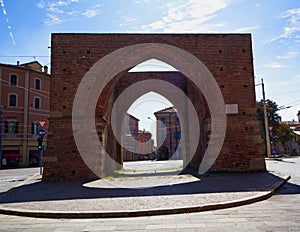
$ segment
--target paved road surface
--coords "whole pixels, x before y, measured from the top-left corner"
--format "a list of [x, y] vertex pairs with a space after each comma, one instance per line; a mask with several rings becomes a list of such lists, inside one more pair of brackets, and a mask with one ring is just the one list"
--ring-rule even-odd
[[19, 169], [6, 169], [0, 170], [0, 192], [4, 192], [19, 184], [23, 181], [32, 176], [38, 173], [39, 173], [40, 168], [21, 168]]
[[278, 161], [267, 161], [267, 167], [271, 170], [289, 173], [293, 177], [292, 182], [285, 185], [278, 193], [268, 200], [253, 204], [234, 208], [212, 211], [188, 214], [184, 214], [161, 216], [140, 217], [134, 218], [98, 219], [43, 219], [0, 215], [0, 231], [40, 231], [44, 232], [51, 231], [57, 232], [62, 231], [159, 231], [245, 231], [300, 231], [300, 224], [299, 220], [300, 216], [300, 177], [299, 173], [300, 165], [300, 158], [295, 158], [291, 159], [286, 159], [282, 162]]

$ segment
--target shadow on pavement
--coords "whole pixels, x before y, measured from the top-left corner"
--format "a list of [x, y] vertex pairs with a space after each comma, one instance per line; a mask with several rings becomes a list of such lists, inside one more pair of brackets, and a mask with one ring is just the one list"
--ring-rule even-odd
[[[39, 180], [30, 184], [20, 186], [0, 195], [0, 204], [8, 203], [42, 201], [61, 200], [84, 199], [107, 198], [130, 197], [157, 196], [170, 195], [177, 195], [207, 193], [240, 192], [264, 191], [270, 189], [275, 182], [282, 180], [282, 179], [275, 175], [265, 172], [258, 173], [239, 173], [213, 174], [208, 177], [204, 177], [196, 181], [171, 185], [167, 185], [145, 188], [123, 188], [112, 188], [111, 186], [105, 187], [105, 181], [101, 182], [101, 187], [89, 187], [83, 186], [89, 182], [78, 181], [60, 182], [43, 182]], [[297, 191], [295, 192], [299, 193], [300, 186], [294, 186]], [[144, 181], [148, 181], [146, 177]]]
[[300, 186], [292, 183], [286, 182], [288, 183], [286, 183], [275, 193], [278, 195], [283, 195], [296, 194], [300, 194]]

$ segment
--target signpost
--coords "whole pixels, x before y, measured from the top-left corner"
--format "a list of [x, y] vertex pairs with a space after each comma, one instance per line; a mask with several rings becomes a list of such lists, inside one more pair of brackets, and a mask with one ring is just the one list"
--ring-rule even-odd
[[40, 129], [38, 132], [38, 135], [43, 137], [44, 136], [46, 135], [46, 131], [44, 129]]
[[38, 141], [39, 157], [39, 163], [40, 171], [40, 175], [42, 175], [42, 162], [43, 146], [43, 138], [47, 133], [46, 134], [46, 130], [43, 129], [47, 121], [48, 120], [38, 120], [39, 127], [42, 129], [39, 129], [38, 134], [40, 136], [37, 141]]
[[38, 125], [39, 123], [40, 128], [44, 128], [45, 124], [46, 124], [47, 120], [38, 120]]

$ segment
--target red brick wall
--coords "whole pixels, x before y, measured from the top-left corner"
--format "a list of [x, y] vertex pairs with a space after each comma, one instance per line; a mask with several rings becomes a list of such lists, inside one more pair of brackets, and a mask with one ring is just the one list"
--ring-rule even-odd
[[[265, 166], [255, 107], [254, 77], [251, 38], [250, 34], [52, 34], [52, 68], [50, 114], [50, 129], [48, 139], [48, 153], [46, 158], [43, 179], [47, 180], [68, 179], [85, 179], [95, 177], [82, 161], [76, 147], [72, 133], [71, 120], [73, 98], [81, 79], [92, 65], [104, 56], [120, 48], [141, 43], [161, 43], [176, 46], [192, 54], [202, 61], [212, 74], [220, 87], [226, 104], [239, 104], [239, 114], [228, 115], [226, 138], [221, 153], [213, 167], [214, 170], [239, 171], [250, 171], [265, 170]], [[112, 102], [106, 103], [107, 95], [102, 94], [102, 108], [97, 107], [98, 112], [109, 116], [109, 106]], [[209, 113], [206, 111], [206, 124], [209, 131]], [[110, 90], [117, 83], [118, 79], [110, 83]], [[195, 93], [197, 102], [199, 93]], [[107, 128], [104, 134], [108, 132]]]

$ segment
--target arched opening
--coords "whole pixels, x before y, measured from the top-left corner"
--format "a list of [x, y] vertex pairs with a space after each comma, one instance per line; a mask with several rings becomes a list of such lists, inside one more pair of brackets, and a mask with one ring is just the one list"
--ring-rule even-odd
[[[105, 149], [117, 165], [111, 165], [111, 163], [105, 161], [105, 173], [109, 174], [118, 169], [122, 169], [124, 161], [132, 161], [152, 159], [159, 160], [182, 160], [180, 167], [191, 167], [197, 170], [204, 155], [208, 142], [209, 133], [207, 123], [205, 116], [209, 112], [207, 104], [202, 94], [195, 85], [183, 74], [164, 62], [155, 59], [154, 62], [160, 65], [150, 66], [148, 61], [137, 64], [138, 69], [134, 68], [125, 71], [114, 77], [104, 89], [99, 99], [96, 111], [99, 118], [106, 118], [103, 126], [98, 128], [98, 136], [102, 139]], [[124, 118], [132, 124], [132, 128], [128, 128], [124, 130], [121, 124], [117, 125], [120, 131], [125, 131], [125, 137], [121, 134], [122, 142], [116, 139], [111, 127], [111, 112], [116, 100], [126, 89], [130, 88], [133, 84], [148, 80], [158, 80], [167, 82], [177, 88], [190, 99], [196, 111], [199, 121], [197, 127], [202, 128], [197, 132], [201, 133], [196, 142], [196, 151], [192, 158], [189, 155], [189, 142], [188, 134], [183, 142], [186, 147], [183, 148], [179, 146], [181, 139], [181, 122], [180, 115], [186, 115], [189, 110], [184, 108], [183, 112], [178, 112], [171, 100], [178, 98], [176, 91], [168, 87], [160, 87], [158, 91], [154, 85], [133, 100], [128, 105], [128, 109], [117, 113], [122, 116], [116, 121], [122, 121]], [[158, 137], [149, 127], [144, 125], [150, 125], [158, 120], [159, 124], [154, 123], [153, 127], [159, 131]], [[145, 142], [151, 143], [151, 139], [156, 140], [151, 148], [145, 149]], [[197, 126], [187, 122], [188, 127], [192, 128]], [[141, 72], [141, 66], [146, 64], [147, 68]], [[131, 114], [134, 110], [139, 111], [139, 114]], [[148, 129], [153, 138], [149, 138]], [[142, 120], [141, 125], [137, 126], [137, 123]], [[127, 146], [132, 147], [128, 149], [123, 148]], [[144, 140], [144, 143], [138, 140]], [[149, 61], [152, 63], [153, 59]]]

